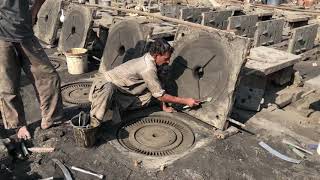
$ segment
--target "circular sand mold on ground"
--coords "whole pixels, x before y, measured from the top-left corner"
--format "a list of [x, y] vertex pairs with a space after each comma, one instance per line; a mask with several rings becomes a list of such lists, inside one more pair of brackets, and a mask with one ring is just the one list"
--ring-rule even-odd
[[121, 145], [127, 149], [134, 152], [145, 155], [152, 156], [164, 156], [178, 154], [183, 152], [189, 149], [193, 144], [195, 139], [193, 131], [184, 123], [176, 119], [172, 119], [167, 117], [146, 117], [141, 119], [125, 124], [118, 130], [117, 135], [118, 140]]
[[93, 82], [73, 82], [75, 83], [70, 83], [65, 85], [61, 87], [61, 91], [64, 103], [68, 105], [76, 105], [85, 107], [90, 106], [90, 102], [88, 98], [89, 97], [89, 93], [92, 83]]

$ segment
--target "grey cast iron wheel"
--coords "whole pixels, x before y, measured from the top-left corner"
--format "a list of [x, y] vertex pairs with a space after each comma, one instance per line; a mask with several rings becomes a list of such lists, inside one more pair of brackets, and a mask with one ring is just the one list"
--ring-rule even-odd
[[184, 97], [190, 97], [202, 99], [206, 97], [213, 97], [213, 101], [217, 99], [222, 93], [226, 93], [225, 91], [228, 84], [229, 75], [228, 66], [228, 62], [226, 56], [225, 51], [221, 45], [220, 42], [206, 34], [202, 34], [202, 35], [187, 39], [183, 38], [178, 42], [176, 43], [175, 50], [172, 56], [171, 64], [172, 70], [171, 75], [176, 84], [175, 93], [176, 95]]
[[143, 32], [142, 25], [134, 20], [126, 20], [118, 23], [112, 26], [109, 33], [106, 45], [104, 51], [101, 64], [100, 70], [109, 70], [125, 62], [134, 58], [140, 57], [143, 53], [145, 46], [145, 41]]
[[56, 39], [57, 39], [57, 35], [59, 24], [60, 13], [61, 5], [61, 0], [46, 0], [39, 10], [37, 18], [38, 18], [37, 23], [34, 28], [35, 30], [35, 35], [41, 40], [48, 44], [53, 44]]
[[68, 50], [72, 48], [85, 48], [86, 42], [90, 28], [92, 24], [92, 11], [88, 8], [75, 5], [70, 8], [68, 13], [63, 24], [62, 30], [59, 41], [59, 48], [62, 52], [66, 52]]

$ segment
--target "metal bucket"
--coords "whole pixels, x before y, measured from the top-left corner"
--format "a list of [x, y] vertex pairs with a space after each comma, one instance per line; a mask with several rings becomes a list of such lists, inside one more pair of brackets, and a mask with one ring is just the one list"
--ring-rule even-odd
[[280, 5], [282, 2], [282, 0], [267, 0], [267, 4], [272, 5]]
[[82, 48], [73, 48], [69, 50], [65, 53], [65, 54], [67, 61], [68, 72], [75, 75], [80, 74], [86, 73], [88, 70], [88, 58], [87, 51], [89, 50]]
[[90, 118], [89, 115], [88, 115], [83, 112], [80, 113], [80, 114], [76, 116], [71, 119], [71, 124], [73, 128], [74, 136], [75, 140], [77, 145], [81, 147], [91, 147], [95, 144], [96, 140], [96, 133], [100, 126], [100, 121], [94, 118]]

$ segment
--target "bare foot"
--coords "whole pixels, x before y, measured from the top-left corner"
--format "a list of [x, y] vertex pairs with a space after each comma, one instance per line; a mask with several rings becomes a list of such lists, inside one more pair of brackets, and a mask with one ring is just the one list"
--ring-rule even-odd
[[48, 129], [54, 124], [49, 123], [41, 123], [41, 129], [46, 130], [44, 129]]
[[166, 113], [171, 113], [176, 112], [174, 108], [170, 107], [163, 107], [163, 111], [168, 112]]
[[26, 126], [23, 126], [18, 130], [17, 135], [19, 139], [23, 139], [26, 140], [31, 138], [31, 136]]

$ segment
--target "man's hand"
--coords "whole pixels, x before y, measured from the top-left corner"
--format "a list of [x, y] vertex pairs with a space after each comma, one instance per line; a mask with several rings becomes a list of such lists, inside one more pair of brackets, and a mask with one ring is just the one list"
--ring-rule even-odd
[[190, 107], [194, 107], [199, 105], [201, 102], [201, 101], [196, 99], [190, 98], [185, 98], [174, 96], [168, 94], [164, 94], [163, 96], [158, 98], [159, 101], [163, 102], [179, 104], [186, 105]]
[[162, 110], [168, 113], [172, 113], [177, 111], [173, 108], [169, 106], [168, 106], [164, 103], [162, 103]]
[[30, 131], [28, 131], [26, 126], [22, 126], [18, 131], [17, 133], [17, 137], [20, 139], [22, 139], [26, 140], [31, 138], [31, 136], [29, 132]]
[[199, 106], [199, 105], [201, 101], [196, 99], [190, 98], [186, 98], [186, 104], [187, 106], [192, 107]]

